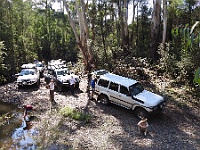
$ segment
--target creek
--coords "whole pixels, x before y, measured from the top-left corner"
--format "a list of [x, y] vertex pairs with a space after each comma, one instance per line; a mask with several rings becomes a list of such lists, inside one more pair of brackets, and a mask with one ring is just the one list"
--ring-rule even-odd
[[23, 114], [23, 109], [11, 104], [5, 103], [0, 101], [0, 149], [13, 150], [11, 149], [19, 150], [24, 149], [29, 150], [33, 150], [37, 149], [37, 144], [35, 139], [37, 138], [38, 132], [39, 131], [36, 131], [32, 125], [24, 121]]

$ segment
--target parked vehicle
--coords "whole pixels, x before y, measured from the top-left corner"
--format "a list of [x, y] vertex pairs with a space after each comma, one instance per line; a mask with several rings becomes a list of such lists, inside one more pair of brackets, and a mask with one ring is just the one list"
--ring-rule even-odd
[[45, 65], [41, 62], [38, 62], [34, 65], [36, 65], [36, 69], [39, 71], [40, 75], [40, 77], [43, 77], [43, 74], [45, 69]]
[[40, 80], [39, 75], [36, 70], [37, 69], [33, 69], [34, 68], [30, 69], [22, 69], [20, 73], [16, 74], [17, 78], [17, 81], [16, 82], [18, 86], [18, 88], [20, 88], [25, 85], [36, 85], [34, 86], [39, 87], [40, 83]]
[[48, 73], [44, 74], [45, 81], [48, 85], [51, 79], [55, 79], [54, 80], [56, 84], [56, 88], [59, 90], [57, 91], [64, 91], [62, 90], [67, 89], [71, 86], [70, 85], [69, 81], [71, 77], [72, 75], [76, 81], [75, 88], [78, 89], [79, 89], [79, 84], [80, 80], [78, 76], [72, 73], [66, 68], [59, 68], [55, 69], [54, 67], [52, 68], [48, 68], [47, 72]]
[[98, 100], [107, 106], [109, 103], [113, 103], [126, 108], [129, 109], [133, 110], [137, 118], [140, 118], [147, 117], [152, 113], [157, 113], [161, 112], [165, 105], [165, 101], [163, 97], [159, 95], [146, 90], [143, 87], [140, 83], [135, 80], [117, 75], [110, 73], [106, 73], [98, 76], [96, 85], [95, 86], [95, 92], [98, 96]]
[[99, 69], [101, 70], [97, 70], [91, 73], [92, 76], [96, 76], [97, 77], [108, 73], [110, 72], [104, 69]]
[[40, 79], [39, 72], [37, 69], [35, 64], [29, 63], [28, 64], [24, 64], [20, 67], [23, 69], [19, 72], [21, 73], [15, 74], [16, 79], [17, 78], [16, 82], [18, 86], [18, 88], [21, 88], [22, 86], [29, 85], [29, 86], [34, 85], [37, 87], [39, 87], [40, 83]]

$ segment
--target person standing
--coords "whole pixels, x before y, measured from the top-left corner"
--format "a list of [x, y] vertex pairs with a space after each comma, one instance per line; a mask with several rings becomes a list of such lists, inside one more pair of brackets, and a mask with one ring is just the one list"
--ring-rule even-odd
[[75, 82], [76, 82], [72, 74], [71, 77], [69, 81], [70, 83], [70, 90], [72, 95], [74, 95]]
[[141, 135], [142, 133], [145, 137], [147, 134], [147, 130], [149, 126], [148, 121], [147, 123], [147, 118], [143, 118], [138, 122], [137, 126], [138, 125]]
[[95, 87], [95, 78], [93, 76], [92, 79], [90, 83], [90, 85], [92, 89], [92, 91], [90, 99], [94, 99], [93, 95], [94, 97]]
[[56, 103], [54, 99], [54, 96], [55, 84], [53, 79], [51, 79], [49, 85], [48, 84], [50, 91], [50, 100], [52, 104], [55, 104]]

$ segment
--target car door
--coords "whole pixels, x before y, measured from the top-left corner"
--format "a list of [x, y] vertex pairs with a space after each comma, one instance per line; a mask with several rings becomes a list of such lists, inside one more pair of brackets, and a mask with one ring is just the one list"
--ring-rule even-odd
[[134, 101], [131, 96], [128, 89], [126, 89], [128, 88], [122, 85], [120, 85], [119, 88], [119, 97], [121, 100], [120, 99], [121, 105], [125, 106], [123, 107], [132, 108], [133, 104], [134, 106]]
[[110, 82], [108, 90], [110, 96], [110, 100], [114, 103], [121, 104], [121, 98], [120, 100], [118, 89], [119, 89], [119, 85], [113, 82]]
[[102, 93], [107, 95], [108, 89], [109, 81], [103, 79], [99, 79], [97, 82], [97, 84], [95, 84], [95, 92], [99, 94], [101, 94]]

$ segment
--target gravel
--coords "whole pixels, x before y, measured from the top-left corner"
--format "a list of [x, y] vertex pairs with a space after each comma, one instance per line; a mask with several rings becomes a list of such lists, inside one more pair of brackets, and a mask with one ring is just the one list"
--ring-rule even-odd
[[[69, 91], [61, 92], [55, 92], [55, 100], [57, 104], [56, 106], [51, 106], [49, 99], [49, 92], [46, 88], [43, 79], [41, 79], [41, 84], [39, 90], [31, 87], [26, 87], [19, 90], [13, 82], [0, 87], [0, 99], [5, 102], [14, 103], [20, 107], [24, 104], [32, 104], [34, 108], [34, 114], [38, 119], [33, 122], [33, 127], [39, 131], [38, 139], [38, 149], [44, 149], [53, 150], [57, 149], [98, 150], [105, 150], [109, 149], [114, 150], [146, 149], [151, 150], [163, 150], [167, 149], [174, 150], [172, 149], [181, 150], [196, 150], [200, 149], [200, 131], [199, 106], [181, 107], [174, 102], [176, 101], [169, 100], [165, 109], [162, 114], [152, 116], [147, 120], [150, 126], [148, 135], [145, 137], [139, 134], [137, 127], [138, 119], [134, 117], [133, 112], [115, 105], [105, 106], [95, 100], [88, 100], [86, 89], [87, 81], [85, 77], [83, 77], [80, 84], [80, 90], [75, 92], [75, 96], [72, 96]], [[91, 120], [88, 122], [74, 120], [60, 115], [58, 110], [66, 106], [70, 107], [92, 116]]]

